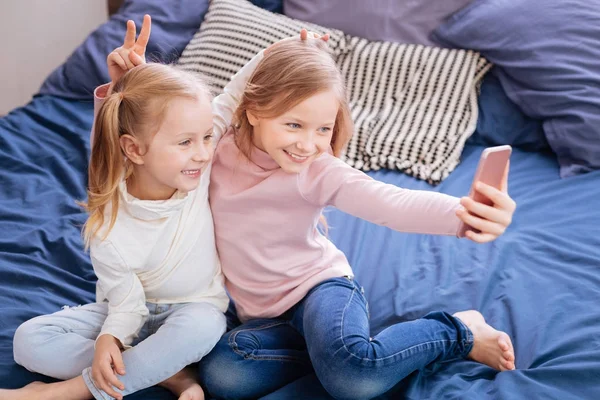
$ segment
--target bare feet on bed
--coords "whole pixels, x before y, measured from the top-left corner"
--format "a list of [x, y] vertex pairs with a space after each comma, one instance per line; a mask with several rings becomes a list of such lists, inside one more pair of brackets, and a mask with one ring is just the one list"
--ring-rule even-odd
[[456, 313], [453, 315], [462, 321], [472, 331], [474, 339], [474, 344], [472, 349], [468, 356], [472, 360], [485, 364], [493, 368], [502, 371], [515, 370], [515, 360], [514, 351], [511, 340], [505, 332], [499, 331], [487, 324], [482, 314], [477, 311], [470, 310]]
[[196, 380], [196, 376], [191, 368], [185, 368], [176, 374], [159, 385], [164, 387], [176, 395], [177, 395], [179, 400], [203, 400], [205, 399], [203, 390]]

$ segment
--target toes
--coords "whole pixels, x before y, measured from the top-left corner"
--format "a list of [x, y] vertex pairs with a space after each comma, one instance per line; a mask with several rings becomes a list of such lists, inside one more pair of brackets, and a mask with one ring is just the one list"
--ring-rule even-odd
[[498, 341], [499, 346], [502, 351], [505, 352], [510, 350], [510, 347], [508, 343], [505, 338], [501, 336]]
[[504, 351], [502, 355], [505, 360], [510, 362], [514, 361], [515, 358], [513, 353], [511, 352], [513, 351]]
[[515, 365], [513, 360], [507, 359], [505, 358], [500, 361], [500, 370], [503, 371], [509, 370], [513, 370], [515, 369]]
[[502, 346], [502, 344], [506, 346], [506, 349], [503, 348], [503, 350], [513, 349], [512, 348], [512, 342], [508, 334], [504, 332], [500, 331], [499, 340], [499, 342]]
[[504, 362], [503, 360], [503, 365], [506, 370], [514, 370], [515, 368], [514, 363], [510, 361], [505, 360]]

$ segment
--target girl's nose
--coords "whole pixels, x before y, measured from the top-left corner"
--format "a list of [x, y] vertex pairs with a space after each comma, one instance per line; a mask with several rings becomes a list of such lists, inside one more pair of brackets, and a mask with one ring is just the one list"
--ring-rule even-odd
[[300, 150], [306, 153], [313, 153], [315, 149], [315, 143], [312, 135], [307, 135], [307, 136], [303, 138], [296, 143], [296, 147]]
[[201, 162], [205, 162], [209, 160], [212, 152], [212, 146], [213, 145], [202, 142], [197, 146], [196, 151], [193, 158], [195, 162], [196, 161]]

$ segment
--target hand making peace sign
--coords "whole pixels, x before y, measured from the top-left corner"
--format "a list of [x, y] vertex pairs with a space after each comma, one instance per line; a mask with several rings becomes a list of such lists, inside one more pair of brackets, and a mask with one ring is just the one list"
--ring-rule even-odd
[[135, 22], [131, 20], [127, 20], [127, 29], [123, 45], [112, 51], [107, 57], [108, 71], [113, 84], [125, 74], [129, 70], [141, 64], [145, 63], [145, 51], [149, 40], [151, 29], [151, 18], [147, 13], [144, 17], [140, 34], [136, 41], [136, 29]]

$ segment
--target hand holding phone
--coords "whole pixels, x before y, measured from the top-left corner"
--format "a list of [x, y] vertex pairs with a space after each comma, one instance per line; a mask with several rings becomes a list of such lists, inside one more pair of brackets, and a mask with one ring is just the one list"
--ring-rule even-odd
[[[479, 242], [489, 242], [502, 234], [507, 226], [511, 223], [516, 204], [507, 194], [505, 184], [508, 171], [509, 160], [512, 149], [509, 145], [486, 148], [482, 153], [468, 197], [461, 199], [461, 203], [465, 209], [457, 211], [457, 216], [462, 220], [458, 232], [459, 237], [467, 236], [472, 240]], [[484, 184], [481, 189], [477, 189], [479, 181]]]

